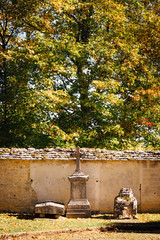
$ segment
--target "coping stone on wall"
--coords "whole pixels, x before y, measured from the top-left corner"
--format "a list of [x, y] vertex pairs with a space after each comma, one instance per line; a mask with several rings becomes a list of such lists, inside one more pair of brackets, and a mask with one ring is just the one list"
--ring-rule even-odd
[[[73, 148], [69, 149], [65, 148], [55, 148], [57, 149], [51, 148], [40, 149], [30, 148], [27, 149], [23, 148], [0, 148], [0, 159], [11, 159], [32, 160], [68, 160], [75, 159], [75, 149]], [[102, 149], [81, 148], [80, 151], [81, 152], [80, 156], [82, 160], [119, 160], [123, 161], [136, 160], [145, 160], [156, 161], [160, 161], [160, 151], [153, 151], [149, 150], [145, 151], [135, 151], [131, 150], [121, 151], [117, 151]]]

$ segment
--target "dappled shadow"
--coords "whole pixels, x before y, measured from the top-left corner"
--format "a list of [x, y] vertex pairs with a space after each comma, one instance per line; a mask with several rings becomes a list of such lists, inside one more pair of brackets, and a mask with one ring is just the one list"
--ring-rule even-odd
[[57, 216], [54, 214], [45, 214], [45, 215], [44, 217], [40, 217], [39, 214], [34, 214], [36, 213], [31, 214], [27, 213], [10, 213], [9, 216], [13, 216], [17, 218], [17, 219], [28, 220], [43, 219], [57, 219]]
[[131, 233], [129, 232], [140, 233], [151, 233], [160, 234], [160, 221], [155, 222], [139, 223], [114, 223], [110, 225], [105, 227], [101, 227], [100, 231], [101, 230], [103, 232], [109, 231], [114, 232], [126, 232]]
[[18, 219], [29, 220], [33, 220], [35, 218], [34, 214], [22, 213], [9, 213], [8, 216], [12, 216], [17, 218]]
[[114, 215], [112, 214], [94, 214], [96, 215], [92, 215], [91, 218], [98, 219], [104, 219], [109, 220], [114, 219]]

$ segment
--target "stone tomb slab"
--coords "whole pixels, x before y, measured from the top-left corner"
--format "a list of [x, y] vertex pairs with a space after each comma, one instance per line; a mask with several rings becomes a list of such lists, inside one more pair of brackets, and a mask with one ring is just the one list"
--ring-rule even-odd
[[45, 217], [45, 215], [55, 215], [55, 217], [58, 217], [65, 214], [65, 207], [64, 205], [59, 203], [55, 203], [50, 201], [51, 202], [40, 203], [36, 204], [35, 207], [35, 214], [39, 214], [40, 217]]

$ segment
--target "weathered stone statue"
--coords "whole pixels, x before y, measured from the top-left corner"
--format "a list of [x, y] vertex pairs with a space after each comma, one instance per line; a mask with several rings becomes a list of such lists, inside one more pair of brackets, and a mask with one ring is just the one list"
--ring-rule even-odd
[[114, 218], [119, 219], [133, 219], [131, 218], [137, 219], [137, 201], [135, 197], [133, 195], [132, 189], [130, 188], [121, 188], [121, 189], [118, 196], [114, 199]]

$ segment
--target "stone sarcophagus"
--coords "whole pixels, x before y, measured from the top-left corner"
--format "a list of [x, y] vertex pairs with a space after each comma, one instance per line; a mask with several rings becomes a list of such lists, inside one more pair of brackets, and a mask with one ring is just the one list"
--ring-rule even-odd
[[132, 189], [130, 188], [121, 188], [121, 189], [118, 196], [114, 199], [114, 218], [119, 219], [133, 219], [131, 218], [137, 219], [137, 201], [135, 197], [133, 195]]
[[55, 217], [59, 217], [60, 215], [64, 215], [65, 213], [65, 206], [62, 204], [56, 203], [49, 201], [50, 202], [39, 203], [35, 205], [35, 214], [37, 214], [41, 217], [45, 217], [45, 215], [54, 215]]

